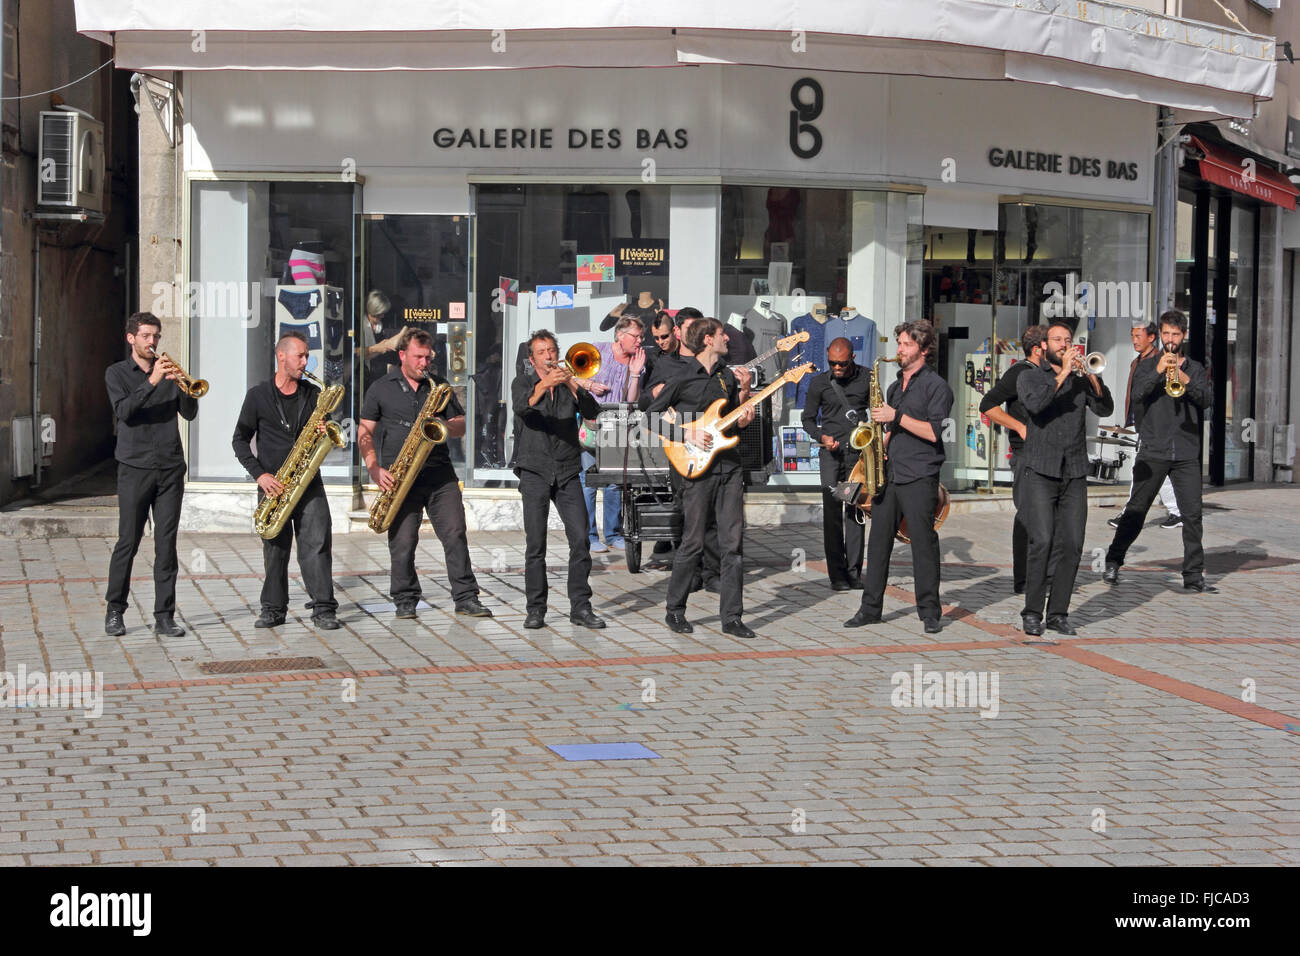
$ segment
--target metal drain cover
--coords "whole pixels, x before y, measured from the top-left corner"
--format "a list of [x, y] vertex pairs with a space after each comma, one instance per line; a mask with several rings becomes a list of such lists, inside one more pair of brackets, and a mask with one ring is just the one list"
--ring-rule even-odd
[[318, 657], [294, 657], [292, 658], [264, 658], [258, 659], [209, 662], [199, 665], [199, 672], [208, 675], [219, 675], [324, 669], [327, 665]]

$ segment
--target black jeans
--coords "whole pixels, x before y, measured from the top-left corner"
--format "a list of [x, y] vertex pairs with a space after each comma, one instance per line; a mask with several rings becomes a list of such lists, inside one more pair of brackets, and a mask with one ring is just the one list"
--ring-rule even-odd
[[551, 503], [554, 503], [562, 521], [569, 546], [567, 590], [572, 614], [591, 608], [592, 591], [589, 580], [592, 563], [588, 533], [588, 515], [581, 481], [578, 474], [557, 482], [549, 481], [536, 473], [521, 469], [518, 473], [525, 533], [525, 574], [526, 608], [528, 612], [547, 611], [548, 589], [546, 560], [547, 526]]
[[724, 473], [714, 470], [697, 479], [682, 479], [683, 537], [675, 555], [667, 595], [667, 612], [683, 613], [704, 546], [710, 517], [714, 519], [720, 555], [719, 585], [721, 618], [724, 624], [740, 620], [743, 614], [743, 567], [744, 493], [743, 476], [739, 469]]
[[831, 490], [840, 482], [848, 479], [850, 473], [860, 458], [859, 453], [850, 448], [845, 440], [838, 451], [820, 450], [819, 461], [823, 508], [823, 540], [828, 576], [832, 583], [848, 583], [851, 577], [860, 575], [863, 561], [865, 534], [864, 525], [857, 520], [859, 509], [853, 505], [846, 505], [831, 494]]
[[939, 598], [940, 571], [938, 537], [934, 527], [939, 480], [934, 476], [914, 480], [903, 484], [890, 480], [873, 502], [867, 546], [867, 561], [860, 611], [875, 618], [883, 612], [883, 599], [896, 532], [902, 519], [906, 519], [910, 536], [917, 612], [922, 621], [939, 620], [943, 614]]
[[266, 576], [261, 593], [261, 609], [282, 616], [288, 609], [288, 573], [290, 553], [296, 537], [298, 562], [302, 575], [304, 587], [311, 599], [306, 606], [316, 614], [337, 609], [338, 604], [334, 597], [332, 575], [332, 541], [331, 516], [324, 488], [320, 482], [314, 480], [307, 488], [280, 534], [273, 539], [264, 541], [264, 563]]
[[[719, 581], [720, 574], [720, 554], [716, 516], [711, 510], [707, 515], [707, 521], [702, 550], [697, 561], [696, 573], [705, 585]], [[684, 478], [670, 467], [668, 473], [669, 481], [674, 497], [674, 504], [677, 511], [682, 513], [682, 495], [683, 489], [688, 480]], [[681, 546], [679, 540], [675, 546]]]
[[1021, 514], [1029, 536], [1025, 601], [1021, 614], [1043, 614], [1045, 600], [1047, 618], [1067, 614], [1078, 571], [1087, 517], [1086, 477], [1070, 478], [1052, 478], [1025, 467], [1022, 474]]
[[407, 495], [388, 533], [391, 566], [390, 591], [393, 601], [399, 605], [419, 602], [422, 592], [415, 566], [415, 553], [422, 516], [426, 512], [443, 547], [453, 601], [457, 603], [477, 597], [479, 590], [471, 564], [467, 539], [467, 529], [462, 498], [457, 480], [453, 475], [417, 479]]
[[[1013, 453], [1011, 461], [1013, 476], [1013, 501], [1016, 511], [1013, 527], [1013, 586], [1018, 592], [1026, 589], [1029, 536], [1021, 511], [1022, 505], [1022, 476], [1026, 468], [1022, 454]], [[1050, 585], [1058, 551], [1053, 549], [1049, 560], [1047, 578]]]
[[127, 609], [132, 565], [140, 543], [146, 518], [151, 508], [153, 512], [155, 549], [154, 573], [155, 591], [154, 616], [175, 613], [175, 584], [178, 567], [176, 544], [183, 495], [186, 466], [182, 464], [169, 469], [141, 469], [118, 462], [117, 487], [119, 502], [119, 536], [111, 557], [106, 597], [108, 609], [123, 611]]
[[1195, 460], [1171, 461], [1140, 458], [1135, 462], [1133, 491], [1106, 556], [1106, 561], [1122, 565], [1128, 550], [1140, 533], [1148, 512], [1166, 477], [1170, 478], [1181, 515], [1184, 552], [1182, 571], [1185, 584], [1204, 580], [1204, 555], [1202, 543], [1202, 483], [1200, 463]]

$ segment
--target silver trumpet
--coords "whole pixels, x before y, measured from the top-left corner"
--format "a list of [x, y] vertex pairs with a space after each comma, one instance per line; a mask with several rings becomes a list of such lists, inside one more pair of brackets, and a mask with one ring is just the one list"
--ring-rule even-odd
[[1073, 371], [1076, 376], [1082, 376], [1086, 374], [1101, 375], [1105, 370], [1107, 363], [1104, 354], [1100, 352], [1092, 352], [1080, 359], [1076, 354], [1074, 358]]

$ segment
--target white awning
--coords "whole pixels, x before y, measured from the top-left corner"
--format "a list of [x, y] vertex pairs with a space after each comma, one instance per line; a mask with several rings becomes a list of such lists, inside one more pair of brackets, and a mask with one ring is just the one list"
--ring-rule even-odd
[[140, 70], [390, 70], [501, 69], [570, 66], [674, 67], [702, 63], [729, 63], [866, 72], [1011, 79], [1054, 85], [1202, 113], [1252, 117], [1257, 100], [1272, 99], [1276, 69], [1274, 39], [1102, 2], [1043, 0], [658, 0], [652, 3], [592, 3], [588, 0], [439, 0], [220, 0], [75, 0], [78, 31], [114, 44], [119, 67]]

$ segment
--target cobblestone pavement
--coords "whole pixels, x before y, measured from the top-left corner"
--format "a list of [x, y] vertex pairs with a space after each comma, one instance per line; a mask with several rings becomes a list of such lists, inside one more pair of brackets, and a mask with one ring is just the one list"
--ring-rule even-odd
[[[570, 626], [562, 584], [562, 535], [553, 531], [550, 629], [523, 631], [521, 533], [472, 534], [475, 565], [494, 621], [453, 616], [437, 539], [422, 537], [419, 566], [430, 605], [414, 622], [359, 608], [387, 598], [386, 543], [369, 533], [335, 537], [335, 571], [343, 630], [317, 633], [308, 625], [296, 576], [291, 623], [270, 633], [252, 628], [261, 580], [260, 542], [251, 535], [182, 534], [178, 600], [187, 637], [160, 641], [147, 626], [153, 599], [148, 538], [138, 560], [126, 638], [103, 636], [103, 594], [111, 539], [0, 540], [0, 671], [102, 671], [106, 686], [102, 717], [47, 706], [0, 709], [0, 864], [631, 864], [798, 863], [1040, 865], [1300, 863], [1300, 633], [1294, 612], [1300, 592], [1300, 490], [1262, 486], [1208, 494], [1206, 557], [1217, 595], [1186, 595], [1179, 586], [1180, 535], [1149, 522], [1115, 591], [1099, 580], [1111, 511], [1092, 510], [1072, 617], [1081, 634], [1056, 648], [1023, 645], [1009, 573], [1009, 514], [956, 515], [942, 528], [945, 630], [925, 636], [911, 606], [908, 549], [896, 549], [884, 625], [845, 631], [858, 594], [831, 592], [824, 576], [818, 526], [749, 529], [746, 542], [746, 619], [761, 637], [747, 642], [722, 635], [714, 595], [692, 596], [693, 636], [674, 636], [662, 625], [665, 571], [628, 575], [620, 555], [595, 556], [596, 608], [611, 624], [601, 633]], [[975, 673], [990, 693], [981, 706], [902, 706], [916, 670]], [[206, 678], [203, 662], [317, 656], [323, 669]], [[565, 762], [548, 745], [639, 741], [658, 759]]]

